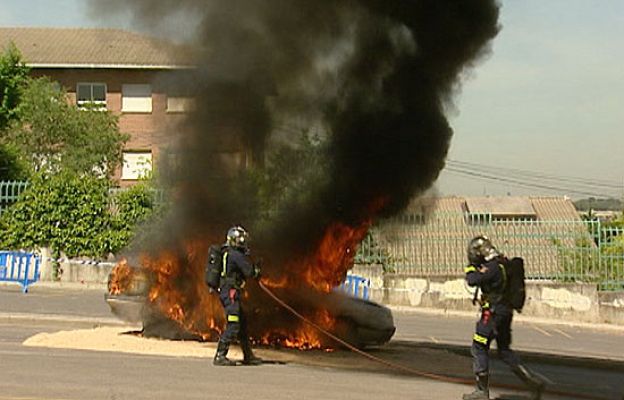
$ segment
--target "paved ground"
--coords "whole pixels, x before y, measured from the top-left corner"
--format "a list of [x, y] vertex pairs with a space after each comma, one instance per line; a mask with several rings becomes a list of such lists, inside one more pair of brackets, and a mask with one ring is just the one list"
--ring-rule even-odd
[[88, 326], [88, 323], [75, 322], [14, 320], [0, 323], [0, 355], [2, 375], [0, 382], [0, 400], [64, 400], [105, 399], [110, 400], [133, 399], [288, 399], [384, 399], [388, 398], [431, 399], [457, 399], [467, 388], [461, 385], [446, 384], [424, 379], [398, 375], [291, 364], [228, 368], [212, 366], [209, 358], [149, 356], [133, 354], [25, 347], [20, 343], [37, 332], [51, 332]]
[[[36, 333], [118, 324], [103, 301], [103, 289], [91, 290], [57, 289], [33, 286], [28, 294], [22, 294], [17, 286], [0, 286], [0, 365], [3, 371], [0, 380], [0, 400], [25, 400], [96, 399], [215, 398], [219, 397], [291, 399], [296, 396], [305, 399], [371, 399], [375, 398], [458, 399], [469, 387], [399, 374], [350, 353], [301, 355], [296, 363], [229, 369], [212, 367], [209, 359], [154, 356], [58, 349], [24, 347], [20, 343]], [[577, 397], [547, 395], [546, 399], [581, 398], [614, 399], [621, 400], [624, 393], [624, 330], [590, 328], [519, 321], [515, 326], [515, 347], [522, 351], [523, 358], [539, 372], [552, 381], [557, 391], [575, 393]], [[397, 333], [391, 344], [372, 352], [377, 356], [421, 370], [469, 379], [470, 359], [468, 353], [468, 343], [474, 324], [474, 318], [463, 316], [443, 316], [432, 313], [394, 311]], [[518, 383], [505, 367], [495, 362], [493, 369], [493, 381], [514, 385]], [[513, 391], [496, 389], [494, 394], [511, 393], [507, 398], [521, 399]]]
[[[578, 325], [567, 323], [549, 323], [529, 321], [523, 319], [514, 321], [513, 326], [513, 347], [520, 350], [543, 353], [624, 361], [624, 327], [609, 327], [601, 325], [592, 326], [587, 324]], [[477, 318], [477, 312], [473, 315], [449, 315], [433, 312], [417, 312], [395, 311], [393, 313], [397, 330], [394, 339], [422, 342], [443, 343], [463, 345], [470, 340]]]

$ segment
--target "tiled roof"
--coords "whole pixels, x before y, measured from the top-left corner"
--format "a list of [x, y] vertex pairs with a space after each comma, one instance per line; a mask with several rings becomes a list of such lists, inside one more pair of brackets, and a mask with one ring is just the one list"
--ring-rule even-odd
[[541, 219], [548, 220], [580, 220], [580, 216], [573, 203], [570, 199], [559, 197], [532, 197], [531, 200], [534, 208]]
[[529, 198], [525, 197], [515, 197], [507, 196], [505, 197], [472, 197], [466, 199], [467, 208], [470, 213], [477, 214], [482, 214], [487, 213], [498, 216], [502, 216], [506, 215], [511, 216], [534, 216], [536, 213]]
[[4, 48], [12, 41], [20, 51], [26, 64], [32, 67], [134, 68], [181, 68], [193, 66], [192, 52], [187, 47], [148, 37], [137, 33], [115, 29], [59, 28], [46, 28], [0, 27], [0, 47]]
[[472, 214], [490, 214], [494, 216], [521, 216], [535, 217], [539, 220], [555, 220], [578, 221], [580, 217], [572, 201], [565, 197], [548, 197], [544, 196], [516, 197], [512, 196], [498, 197], [466, 197], [451, 196], [435, 198], [420, 198], [413, 201], [407, 208], [406, 213], [461, 213], [468, 212]]

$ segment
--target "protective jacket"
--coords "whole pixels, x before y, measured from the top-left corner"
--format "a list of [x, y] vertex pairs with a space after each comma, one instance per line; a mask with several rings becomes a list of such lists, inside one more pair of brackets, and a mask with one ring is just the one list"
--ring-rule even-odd
[[227, 246], [223, 248], [223, 267], [221, 283], [221, 291], [226, 291], [232, 288], [237, 289], [241, 289], [244, 285], [246, 279], [257, 276], [258, 271], [250, 262], [246, 254], [241, 250], [237, 248]]
[[482, 305], [498, 306], [508, 305], [504, 298], [504, 292], [506, 287], [505, 260], [501, 258], [496, 258], [481, 265], [486, 268], [485, 272], [480, 272], [479, 269], [480, 266], [470, 265], [465, 268], [466, 276], [466, 280], [469, 286], [475, 287], [479, 287], [482, 293], [481, 302]]

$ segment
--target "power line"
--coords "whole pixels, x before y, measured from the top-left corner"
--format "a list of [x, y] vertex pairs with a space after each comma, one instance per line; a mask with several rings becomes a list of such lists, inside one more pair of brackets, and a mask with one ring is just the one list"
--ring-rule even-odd
[[623, 185], [614, 181], [600, 179], [565, 176], [561, 176], [526, 170], [497, 166], [488, 165], [448, 159], [446, 163], [456, 167], [471, 170], [476, 170], [480, 172], [487, 172], [495, 170], [498, 173], [511, 177], [528, 177], [539, 180], [547, 180], [561, 182], [566, 182], [593, 187], [600, 187], [612, 189], [622, 189]]
[[468, 176], [476, 178], [507, 183], [519, 186], [544, 189], [551, 191], [573, 193], [591, 196], [606, 197], [614, 197], [611, 195], [590, 191], [580, 190], [567, 187], [558, 187], [539, 183], [535, 183], [524, 181], [520, 181], [515, 179], [497, 176], [471, 171], [459, 169], [452, 167], [446, 167], [445, 170], [449, 172]]

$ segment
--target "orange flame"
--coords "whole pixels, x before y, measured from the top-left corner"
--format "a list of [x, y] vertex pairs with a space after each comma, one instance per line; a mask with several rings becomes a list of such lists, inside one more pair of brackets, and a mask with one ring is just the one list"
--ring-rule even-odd
[[[279, 328], [265, 334], [258, 342], [264, 345], [268, 345], [306, 350], [322, 349], [326, 351], [330, 351], [334, 350], [324, 345], [325, 337], [317, 329], [310, 325], [305, 324], [292, 331], [286, 331]], [[327, 310], [320, 310], [313, 316], [308, 319], [324, 329], [330, 331], [332, 330], [336, 323], [335, 319], [330, 314]]]
[[128, 264], [125, 258], [118, 263], [114, 267], [111, 274], [111, 278], [108, 284], [108, 290], [110, 294], [117, 295], [127, 291], [131, 284], [134, 277], [134, 271]]
[[277, 288], [296, 286], [302, 283], [319, 291], [328, 292], [338, 285], [344, 280], [347, 270], [352, 267], [358, 245], [364, 238], [370, 226], [370, 222], [366, 221], [355, 228], [341, 223], [334, 223], [328, 227], [315, 252], [304, 260], [296, 260], [287, 267], [285, 271], [298, 271], [296, 276], [283, 276], [276, 280], [262, 280], [268, 287]]
[[[154, 255], [140, 254], [140, 262], [141, 271], [149, 276], [150, 287], [146, 294], [149, 304], [165, 316], [178, 323], [181, 328], [206, 340], [215, 338], [223, 331], [225, 324], [224, 312], [217, 295], [210, 293], [204, 282], [204, 273], [208, 244], [205, 240], [189, 240], [181, 251], [163, 250]], [[329, 292], [344, 280], [347, 270], [352, 267], [357, 247], [367, 233], [372, 221], [369, 219], [355, 226], [337, 222], [328, 226], [315, 251], [308, 256], [295, 260], [281, 269], [284, 273], [278, 277], [264, 277], [262, 281], [268, 288], [296, 288], [302, 285], [320, 292]], [[302, 349], [327, 349], [327, 340], [316, 328], [302, 322], [297, 325], [266, 327], [267, 331], [256, 334], [256, 343]], [[134, 277], [136, 269], [129, 266], [124, 258], [113, 270], [109, 290], [110, 294], [120, 294], [126, 291]], [[336, 319], [326, 309], [316, 309], [305, 316], [324, 329], [331, 331], [336, 325]], [[381, 199], [372, 203], [369, 211], [373, 214], [385, 204], [385, 200]]]
[[[141, 266], [150, 272], [153, 281], [147, 296], [150, 303], [156, 307], [166, 316], [175, 321], [187, 331], [208, 340], [222, 332], [224, 323], [223, 313], [217, 296], [210, 293], [203, 279], [203, 261], [199, 255], [207, 252], [207, 246], [197, 241], [187, 243], [184, 259], [180, 257], [171, 251], [162, 251], [157, 258], [152, 258], [144, 253], [141, 258]], [[191, 287], [182, 287], [190, 283]]]

